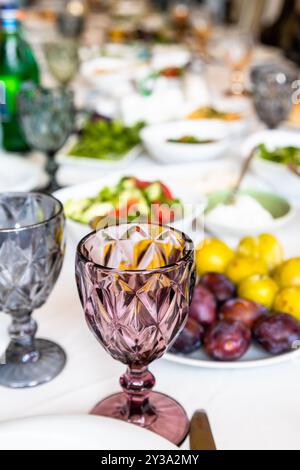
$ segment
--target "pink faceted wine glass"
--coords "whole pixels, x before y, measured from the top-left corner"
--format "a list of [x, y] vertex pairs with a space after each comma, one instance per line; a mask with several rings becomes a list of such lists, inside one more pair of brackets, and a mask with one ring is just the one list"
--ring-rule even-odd
[[78, 246], [76, 261], [76, 276], [79, 294], [85, 312], [87, 323], [104, 348], [108, 351], [113, 358], [127, 365], [127, 372], [119, 379], [123, 392], [111, 396], [102, 401], [92, 410], [92, 414], [114, 418], [137, 424], [161, 435], [178, 445], [185, 439], [189, 429], [189, 421], [183, 408], [174, 400], [165, 395], [152, 391], [156, 380], [147, 367], [154, 360], [160, 358], [173, 343], [182, 330], [186, 322], [195, 281], [194, 256], [194, 247], [192, 241], [184, 234], [170, 227], [147, 224], [125, 224], [106, 228], [85, 237]]

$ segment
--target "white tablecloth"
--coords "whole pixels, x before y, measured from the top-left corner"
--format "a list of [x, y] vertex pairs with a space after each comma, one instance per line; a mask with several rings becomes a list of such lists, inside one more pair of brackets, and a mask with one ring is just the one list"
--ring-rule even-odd
[[[288, 362], [274, 367], [241, 371], [217, 371], [197, 369], [170, 363], [165, 360], [159, 360], [150, 367], [157, 379], [157, 389], [174, 397], [182, 403], [190, 416], [197, 408], [203, 408], [208, 412], [219, 449], [300, 449], [300, 365], [299, 361]], [[112, 360], [104, 351], [87, 328], [79, 301], [74, 278], [74, 247], [69, 245], [63, 271], [55, 289], [48, 302], [35, 316], [39, 324], [38, 336], [53, 339], [64, 347], [68, 355], [67, 365], [62, 374], [49, 384], [27, 390], [11, 390], [0, 387], [0, 421], [10, 420], [19, 417], [54, 414], [77, 414], [86, 413], [101, 399], [119, 389], [118, 380], [124, 369], [122, 365]], [[297, 221], [280, 234], [286, 248], [287, 256], [299, 254], [300, 217], [298, 213]], [[5, 332], [9, 319], [6, 315], [0, 315], [0, 351], [4, 349], [7, 342], [7, 336]]]
[[[181, 402], [190, 416], [197, 408], [203, 408], [208, 412], [218, 448], [219, 449], [300, 449], [300, 362], [288, 362], [279, 366], [269, 368], [240, 371], [219, 371], [198, 369], [174, 364], [162, 359], [150, 366], [157, 379], [157, 390], [169, 394]], [[124, 371], [124, 366], [112, 360], [100, 346], [87, 328], [75, 285], [74, 270], [74, 247], [69, 245], [63, 271], [55, 289], [46, 305], [34, 315], [39, 325], [38, 336], [54, 340], [63, 346], [68, 356], [68, 361], [63, 373], [50, 383], [34, 389], [20, 390], [0, 389], [0, 422], [28, 416], [56, 414], [85, 414], [101, 399], [119, 390], [118, 381], [119, 377]], [[300, 210], [297, 221], [290, 225], [282, 232], [281, 237], [285, 244], [287, 256], [299, 255]], [[90, 179], [90, 171], [86, 174], [60, 170], [61, 183], [67, 184]], [[10, 320], [6, 315], [0, 314], [0, 354], [5, 350], [8, 340], [6, 330]], [[142, 158], [135, 165], [151, 164], [148, 158]]]

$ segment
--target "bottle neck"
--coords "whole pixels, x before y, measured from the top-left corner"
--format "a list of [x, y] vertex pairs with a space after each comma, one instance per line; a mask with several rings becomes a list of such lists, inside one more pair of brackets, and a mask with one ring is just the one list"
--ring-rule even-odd
[[20, 25], [20, 12], [18, 8], [15, 4], [11, 3], [1, 7], [0, 12], [0, 25], [1, 31], [5, 34], [15, 34], [19, 31]]

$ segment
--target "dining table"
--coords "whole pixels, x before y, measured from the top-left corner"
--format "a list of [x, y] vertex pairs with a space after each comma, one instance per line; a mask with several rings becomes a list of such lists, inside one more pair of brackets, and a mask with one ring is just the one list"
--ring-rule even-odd
[[[217, 446], [219, 450], [245, 449], [284, 450], [299, 448], [299, 430], [298, 425], [300, 418], [299, 396], [300, 392], [300, 359], [291, 360], [276, 366], [241, 370], [215, 370], [197, 368], [171, 363], [163, 358], [150, 366], [157, 379], [156, 389], [172, 396], [182, 404], [190, 417], [198, 409], [205, 409], [208, 414]], [[52, 382], [33, 389], [15, 390], [0, 388], [0, 423], [24, 417], [46, 415], [72, 415], [88, 414], [97, 401], [113, 393], [118, 391], [117, 380], [125, 367], [113, 360], [100, 346], [87, 327], [77, 291], [74, 272], [76, 246], [69, 240], [62, 274], [49, 300], [44, 307], [34, 313], [39, 325], [38, 336], [53, 339], [63, 346], [67, 354], [67, 365], [63, 372]], [[280, 232], [279, 237], [283, 241], [287, 256], [295, 256], [299, 253], [300, 207], [292, 231], [289, 226]], [[0, 352], [4, 352], [8, 342], [7, 328], [10, 320], [8, 316], [0, 314]], [[188, 449], [188, 439], [181, 449]]]
[[[180, 402], [186, 410], [190, 419], [196, 410], [203, 409], [208, 415], [218, 450], [279, 450], [300, 449], [300, 359], [294, 359], [269, 367], [255, 367], [236, 370], [201, 368], [173, 363], [164, 357], [149, 366], [156, 378], [156, 390], [170, 395]], [[64, 371], [50, 383], [34, 388], [17, 390], [0, 387], [0, 424], [25, 417], [56, 415], [87, 415], [98, 401], [118, 391], [118, 379], [124, 371], [124, 366], [111, 358], [99, 344], [88, 329], [78, 294], [75, 279], [75, 260], [76, 246], [73, 240], [67, 236], [67, 246], [63, 269], [56, 286], [47, 303], [40, 309], [34, 312], [34, 317], [38, 322], [38, 337], [52, 339], [63, 347], [67, 355], [67, 363]], [[299, 256], [300, 212], [300, 201], [294, 200], [297, 211], [294, 220], [276, 234], [283, 243], [287, 257]], [[61, 168], [58, 177], [61, 185], [69, 185], [80, 181], [94, 179], [96, 173], [90, 170], [82, 171]], [[7, 329], [10, 322], [9, 316], [0, 313], [0, 356], [4, 353], [9, 341]], [[143, 155], [135, 164], [141, 169], [155, 165], [147, 155]], [[41, 166], [44, 160], [35, 155], [31, 159]], [[181, 450], [189, 449], [188, 439], [182, 445]], [[79, 96], [83, 89], [78, 82], [77, 89]], [[237, 156], [233, 156], [236, 162]]]

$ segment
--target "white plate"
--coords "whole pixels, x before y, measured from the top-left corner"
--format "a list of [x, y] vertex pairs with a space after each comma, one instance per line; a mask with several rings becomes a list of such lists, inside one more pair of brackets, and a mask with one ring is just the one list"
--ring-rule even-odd
[[70, 150], [72, 149], [76, 142], [78, 138], [76, 136], [72, 136], [67, 142], [64, 147], [60, 150], [56, 157], [56, 161], [61, 165], [65, 165], [74, 167], [79, 168], [89, 168], [97, 170], [106, 170], [111, 171], [119, 170], [126, 167], [131, 163], [141, 154], [142, 150], [142, 146], [138, 145], [133, 148], [128, 152], [119, 160], [108, 160], [92, 158], [88, 156], [82, 157], [76, 157], [69, 155]]
[[[187, 120], [185, 121], [177, 121], [169, 123], [150, 126], [142, 130], [141, 135], [143, 142], [151, 156], [156, 160], [166, 164], [179, 163], [196, 162], [215, 159], [223, 155], [232, 147], [234, 139], [239, 138], [244, 130], [244, 123], [225, 123], [219, 120]], [[168, 139], [175, 138], [180, 138], [184, 136], [193, 136], [202, 139], [214, 139], [217, 141], [209, 144], [194, 144], [172, 143], [168, 142]]]
[[230, 362], [221, 362], [215, 361], [207, 356], [203, 350], [189, 355], [178, 355], [171, 353], [167, 353], [163, 358], [167, 360], [178, 364], [200, 368], [211, 369], [228, 369], [232, 370], [237, 369], [246, 369], [271, 366], [277, 365], [287, 361], [299, 359], [300, 355], [300, 349], [284, 354], [277, 356], [272, 356], [255, 345], [252, 345], [246, 355], [238, 361]]
[[[258, 157], [253, 160], [252, 167], [253, 172], [263, 180], [284, 195], [294, 197], [299, 197], [300, 193], [300, 179], [296, 176], [284, 165], [267, 161]], [[266, 144], [267, 148], [272, 150], [278, 147], [295, 146], [300, 148], [300, 133], [294, 131], [272, 130], [266, 130], [254, 134], [246, 140], [242, 148], [242, 155], [246, 158], [254, 147], [260, 144]]]
[[0, 449], [3, 450], [176, 450], [176, 447], [166, 440], [159, 436], [149, 431], [127, 423], [107, 418], [82, 415], [84, 416], [54, 416], [30, 418], [4, 423], [0, 425]]
[[38, 165], [35, 164], [26, 160], [26, 157], [20, 157], [13, 154], [8, 154], [0, 151], [0, 192], [11, 191], [28, 191], [32, 190], [39, 185], [41, 177], [41, 170]]
[[[201, 193], [191, 189], [191, 185], [187, 182], [186, 184], [181, 183], [182, 177], [182, 169], [177, 167], [160, 168], [156, 166], [137, 170], [130, 169], [129, 173], [120, 172], [101, 179], [79, 185], [72, 186], [56, 192], [55, 195], [63, 204], [71, 199], [81, 199], [87, 197], [93, 197], [100, 192], [103, 187], [117, 184], [122, 177], [127, 176], [134, 176], [142, 180], [155, 181], [159, 180], [166, 183], [173, 193], [175, 198], [179, 198], [186, 207], [185, 217], [182, 221], [177, 221], [172, 225], [176, 228], [185, 232], [189, 232], [191, 228], [191, 224], [193, 220], [201, 215], [204, 211], [206, 199]], [[76, 244], [86, 235], [91, 232], [91, 228], [87, 225], [68, 220], [68, 233]], [[197, 233], [198, 238], [201, 234]]]

